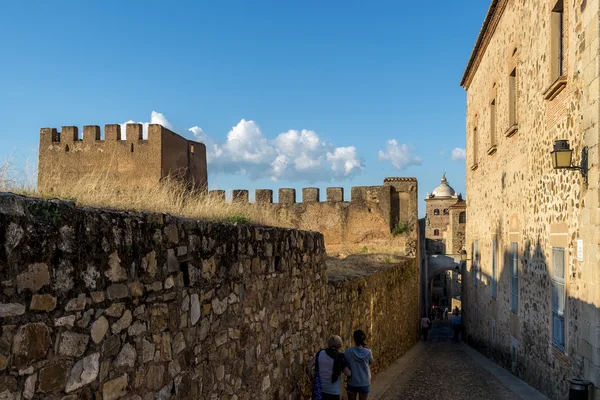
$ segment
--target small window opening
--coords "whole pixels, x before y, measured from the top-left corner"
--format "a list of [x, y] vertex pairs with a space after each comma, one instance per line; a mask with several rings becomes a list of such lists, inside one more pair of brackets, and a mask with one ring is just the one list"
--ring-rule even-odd
[[134, 151], [134, 144], [131, 144], [131, 147], [130, 150], [132, 154]]
[[440, 210], [438, 209], [434, 209], [434, 215], [440, 215]]
[[68, 144], [67, 146], [66, 144], [65, 148], [65, 152], [69, 152], [70, 149]]
[[496, 136], [496, 99], [493, 99], [490, 105], [490, 146], [492, 147], [497, 145]]
[[190, 153], [193, 154], [194, 154], [194, 146], [192, 143], [190, 146]]
[[551, 73], [552, 80], [554, 81], [564, 75], [564, 13], [563, 0], [559, 0], [555, 5], [552, 11], [551, 22], [552, 43], [551, 44], [552, 48]]
[[434, 236], [439, 236], [440, 232], [439, 229], [435, 229], [434, 232]]
[[509, 74], [509, 120], [510, 126], [517, 125], [517, 105], [516, 84], [516, 80], [517, 72], [516, 68]]

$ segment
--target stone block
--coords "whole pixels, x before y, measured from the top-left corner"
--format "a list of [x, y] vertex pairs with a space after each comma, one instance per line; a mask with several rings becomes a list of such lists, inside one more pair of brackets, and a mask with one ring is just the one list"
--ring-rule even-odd
[[100, 363], [99, 362], [100, 353], [94, 353], [78, 361], [72, 368], [64, 392], [69, 393], [87, 385], [93, 382], [98, 376]]
[[273, 191], [269, 189], [256, 189], [255, 194], [255, 202], [259, 204], [269, 204], [273, 203]]
[[44, 286], [50, 284], [50, 276], [49, 269], [47, 265], [42, 263], [36, 263], [29, 266], [26, 271], [16, 276], [17, 284], [17, 288], [19, 293], [26, 289], [33, 291], [37, 291]]
[[296, 203], [296, 190], [292, 188], [280, 188], [278, 193], [278, 203], [281, 204], [292, 204]]
[[320, 189], [318, 188], [303, 188], [302, 191], [302, 202], [304, 203], [319, 202], [320, 200]]
[[209, 193], [209, 197], [214, 200], [217, 201], [221, 202], [225, 202], [226, 198], [226, 194], [225, 190], [210, 190]]
[[39, 375], [39, 385], [38, 390], [43, 393], [48, 393], [64, 389], [66, 384], [67, 376], [70, 366], [67, 360], [55, 360], [41, 368]]
[[13, 340], [13, 365], [20, 367], [28, 366], [37, 361], [44, 359], [48, 350], [52, 343], [51, 338], [52, 331], [45, 323], [29, 323], [18, 328]]
[[249, 194], [248, 190], [233, 190], [232, 195], [232, 201], [238, 203], [242, 203], [244, 204], [249, 202]]
[[330, 187], [326, 189], [326, 193], [327, 201], [330, 202], [343, 202], [344, 200], [344, 188], [342, 187]]

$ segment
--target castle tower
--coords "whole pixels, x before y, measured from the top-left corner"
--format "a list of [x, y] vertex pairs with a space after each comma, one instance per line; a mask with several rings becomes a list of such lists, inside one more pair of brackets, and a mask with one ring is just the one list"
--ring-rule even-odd
[[114, 188], [125, 191], [157, 184], [162, 178], [171, 177], [184, 183], [194, 190], [207, 190], [207, 172], [206, 149], [204, 144], [188, 140], [158, 124], [149, 124], [147, 140], [142, 137], [142, 124], [127, 124], [124, 137], [119, 124], [105, 125], [103, 140], [99, 126], [84, 126], [82, 139], [79, 135], [78, 128], [74, 126], [63, 126], [60, 132], [53, 128], [41, 128], [40, 139], [38, 174], [38, 191], [44, 193], [59, 192], [70, 185], [82, 184], [82, 181], [108, 183]]
[[447, 240], [446, 239], [446, 234], [449, 228], [450, 221], [451, 207], [462, 199], [449, 184], [444, 173], [441, 179], [441, 184], [430, 193], [427, 193], [425, 201], [426, 203], [426, 227], [425, 236], [427, 243], [427, 249], [430, 254], [451, 254], [450, 249], [446, 249]]

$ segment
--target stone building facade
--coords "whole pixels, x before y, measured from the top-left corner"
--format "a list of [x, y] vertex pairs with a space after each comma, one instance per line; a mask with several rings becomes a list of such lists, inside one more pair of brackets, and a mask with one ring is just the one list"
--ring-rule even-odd
[[[567, 399], [569, 378], [582, 378], [594, 382], [596, 399], [600, 399], [600, 232], [599, 146], [600, 126], [599, 28], [600, 0], [543, 0], [532, 2], [493, 0], [460, 85], [467, 89], [467, 185], [469, 217], [467, 221], [466, 239], [469, 261], [463, 274], [463, 305], [468, 340], [486, 354], [553, 399]], [[554, 140], [568, 140], [573, 151], [573, 165], [579, 165], [583, 150], [587, 148], [589, 171], [586, 181], [579, 170], [554, 170], [551, 158]]]
[[42, 193], [60, 192], [61, 187], [77, 184], [84, 180], [96, 180], [109, 182], [112, 186], [122, 190], [129, 190], [149, 185], [156, 185], [160, 179], [169, 176], [184, 182], [194, 189], [205, 190], [207, 185], [207, 169], [206, 148], [204, 144], [186, 139], [158, 124], [149, 124], [147, 140], [142, 137], [142, 124], [127, 124], [125, 133], [121, 131], [121, 126], [117, 124], [105, 125], [103, 140], [99, 126], [83, 126], [83, 137], [79, 136], [78, 128], [74, 126], [63, 126], [60, 132], [53, 128], [41, 128], [40, 135], [38, 174], [38, 191]]
[[427, 243], [428, 252], [432, 254], [448, 254], [452, 253], [447, 246], [447, 234], [450, 229], [451, 217], [451, 206], [453, 206], [462, 199], [449, 184], [444, 173], [441, 180], [441, 184], [431, 193], [427, 193], [425, 201], [426, 203], [426, 227], [425, 236]]

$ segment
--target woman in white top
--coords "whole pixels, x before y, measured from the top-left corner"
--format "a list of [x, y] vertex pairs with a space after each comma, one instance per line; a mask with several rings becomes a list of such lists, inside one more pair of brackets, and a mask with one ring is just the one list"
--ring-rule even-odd
[[328, 343], [328, 348], [317, 352], [314, 358], [307, 363], [307, 371], [311, 378], [316, 377], [317, 370], [320, 380], [321, 400], [340, 400], [341, 388], [341, 380], [340, 372], [350, 377], [351, 373], [343, 354], [338, 351], [342, 346], [342, 341], [341, 337], [334, 335], [329, 338]]

